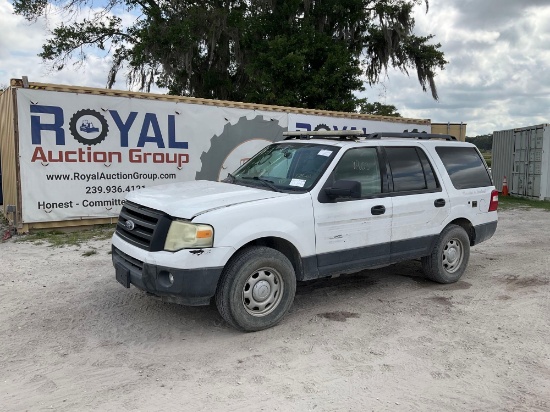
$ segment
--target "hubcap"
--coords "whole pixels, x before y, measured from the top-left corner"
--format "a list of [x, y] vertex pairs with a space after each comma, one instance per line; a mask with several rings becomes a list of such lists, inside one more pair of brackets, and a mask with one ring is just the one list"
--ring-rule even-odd
[[245, 310], [250, 314], [254, 316], [264, 316], [270, 313], [277, 307], [281, 300], [284, 287], [281, 275], [274, 268], [263, 268], [251, 274], [245, 283], [242, 293], [242, 300]]
[[443, 261], [442, 259], [443, 266], [449, 273], [453, 273], [459, 269], [461, 265], [463, 258], [463, 246], [460, 240], [456, 239], [451, 239], [445, 246], [443, 253]]
[[268, 281], [262, 280], [255, 284], [252, 291], [252, 295], [255, 301], [264, 301], [270, 294], [271, 290], [271, 286]]

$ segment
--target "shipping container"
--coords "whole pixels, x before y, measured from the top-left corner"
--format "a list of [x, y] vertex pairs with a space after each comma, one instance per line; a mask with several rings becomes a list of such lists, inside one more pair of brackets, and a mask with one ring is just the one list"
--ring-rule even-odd
[[23, 232], [36, 228], [47, 228], [88, 225], [115, 222], [127, 192], [143, 187], [189, 180], [221, 180], [259, 150], [273, 141], [280, 140], [284, 131], [309, 130], [342, 130], [361, 129], [365, 132], [399, 132], [408, 131], [431, 132], [431, 124], [429, 119], [412, 119], [275, 106], [74, 86], [33, 83], [24, 78], [11, 80], [10, 87], [0, 95], [0, 156], [4, 215]]
[[447, 134], [453, 136], [458, 140], [465, 141], [466, 137], [466, 131], [467, 123], [437, 123], [431, 122], [431, 129], [432, 133], [439, 134]]
[[540, 200], [550, 200], [550, 125], [545, 124], [500, 131], [494, 131], [493, 136], [492, 159], [492, 169], [495, 185], [499, 191], [502, 191], [504, 178], [506, 177], [508, 188], [510, 194]]

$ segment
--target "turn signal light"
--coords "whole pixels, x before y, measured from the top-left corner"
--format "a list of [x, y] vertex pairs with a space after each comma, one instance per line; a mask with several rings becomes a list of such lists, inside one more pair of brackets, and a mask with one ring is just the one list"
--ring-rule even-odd
[[211, 238], [213, 234], [212, 230], [197, 230], [196, 235], [197, 238], [204, 239]]
[[491, 198], [488, 211], [490, 212], [495, 211], [497, 211], [498, 207], [498, 197], [499, 193], [497, 190], [493, 190], [491, 193]]

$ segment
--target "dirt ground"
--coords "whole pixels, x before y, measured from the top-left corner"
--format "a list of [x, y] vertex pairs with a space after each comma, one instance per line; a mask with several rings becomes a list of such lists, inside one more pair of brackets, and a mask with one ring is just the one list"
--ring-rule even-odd
[[[422, 279], [419, 262], [411, 262], [373, 271], [300, 285], [293, 308], [280, 325], [266, 331], [244, 334], [227, 327], [214, 307], [186, 307], [159, 302], [134, 289], [125, 289], [115, 281], [108, 241], [92, 241], [79, 247], [52, 248], [44, 244], [17, 243], [11, 240], [0, 245], [0, 411], [92, 411], [489, 411], [550, 411], [550, 213], [531, 209], [501, 212], [498, 230], [492, 239], [472, 249], [470, 265], [462, 280], [453, 285], [439, 285]], [[83, 256], [92, 249], [97, 254]]]

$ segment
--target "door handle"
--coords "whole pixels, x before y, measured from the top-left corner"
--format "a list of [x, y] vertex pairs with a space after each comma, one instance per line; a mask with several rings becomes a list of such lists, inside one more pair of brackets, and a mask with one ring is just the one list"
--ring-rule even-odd
[[382, 205], [376, 205], [378, 206], [373, 206], [371, 209], [371, 214], [374, 215], [380, 215], [384, 214], [386, 210], [384, 206]]
[[446, 203], [445, 200], [446, 199], [438, 199], [434, 201], [434, 205], [436, 208], [443, 207], [444, 207]]

